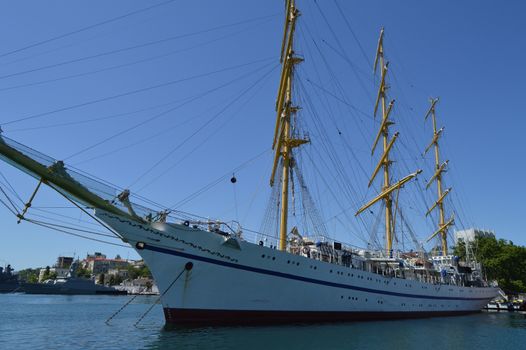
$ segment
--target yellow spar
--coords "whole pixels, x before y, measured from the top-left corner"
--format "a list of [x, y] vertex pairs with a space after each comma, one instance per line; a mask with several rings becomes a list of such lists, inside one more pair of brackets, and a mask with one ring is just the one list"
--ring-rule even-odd
[[380, 105], [382, 112], [382, 120], [379, 129], [372, 146], [371, 153], [373, 156], [381, 137], [383, 143], [383, 152], [373, 172], [368, 184], [369, 188], [379, 172], [383, 167], [383, 183], [381, 193], [371, 200], [357, 211], [356, 215], [358, 215], [371, 206], [381, 200], [385, 202], [385, 221], [386, 251], [388, 256], [392, 256], [392, 244], [394, 232], [394, 226], [395, 220], [392, 207], [393, 201], [392, 194], [395, 190], [399, 189], [406, 183], [418, 175], [422, 171], [419, 170], [405, 177], [394, 184], [390, 184], [390, 169], [391, 161], [389, 156], [392, 148], [399, 134], [397, 131], [389, 141], [389, 127], [395, 123], [389, 119], [395, 101], [391, 100], [387, 106], [387, 93], [388, 85], [386, 83], [389, 63], [384, 60], [384, 49], [383, 44], [384, 30], [382, 27], [375, 56], [373, 72], [376, 73], [377, 67], [381, 67], [380, 85], [378, 91], [373, 112], [375, 118]]
[[448, 255], [447, 238], [448, 227], [453, 225], [454, 221], [453, 217], [445, 223], [445, 215], [443, 199], [453, 190], [450, 188], [444, 191], [442, 187], [442, 173], [446, 171], [449, 160], [447, 160], [441, 164], [440, 162], [439, 139], [444, 129], [443, 127], [437, 131], [436, 114], [436, 105], [439, 100], [438, 98], [430, 100], [431, 105], [424, 118], [425, 121], [431, 116], [433, 128], [433, 137], [431, 142], [424, 152], [425, 155], [434, 145], [435, 155], [435, 172], [426, 185], [426, 190], [430, 187], [432, 183], [436, 181], [437, 185], [437, 200], [427, 212], [426, 217], [437, 207], [439, 211], [438, 229], [426, 240], [428, 241], [440, 233], [441, 237], [442, 255]]
[[280, 60], [282, 64], [282, 68], [276, 103], [276, 122], [272, 147], [275, 151], [274, 159], [270, 179], [270, 187], [274, 186], [274, 181], [278, 168], [280, 160], [282, 161], [281, 192], [279, 235], [279, 250], [287, 250], [287, 229], [288, 213], [289, 179], [291, 168], [293, 165], [293, 149], [302, 145], [308, 142], [309, 140], [294, 138], [291, 131], [291, 117], [299, 110], [298, 106], [293, 105], [292, 98], [294, 69], [297, 64], [304, 60], [294, 54], [294, 38], [296, 21], [300, 14], [298, 10], [295, 6], [295, 0], [287, 0], [283, 40], [281, 50]]

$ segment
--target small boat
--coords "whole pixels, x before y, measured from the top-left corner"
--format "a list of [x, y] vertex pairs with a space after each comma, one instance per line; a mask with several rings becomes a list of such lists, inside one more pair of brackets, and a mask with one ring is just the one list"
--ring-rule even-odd
[[509, 302], [502, 300], [498, 300], [496, 301], [492, 301], [487, 304], [484, 308], [484, 310], [491, 311], [508, 311], [510, 312], [515, 311], [513, 304]]
[[517, 300], [513, 300], [511, 304], [515, 312], [516, 311], [526, 311], [526, 301], [519, 299]]

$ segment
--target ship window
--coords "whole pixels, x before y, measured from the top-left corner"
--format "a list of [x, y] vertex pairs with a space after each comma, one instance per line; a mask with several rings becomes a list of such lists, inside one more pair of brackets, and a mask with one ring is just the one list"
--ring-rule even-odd
[[263, 255], [260, 257], [265, 258], [265, 254], [261, 254]]
[[297, 265], [298, 266], [301, 264], [298, 262]]
[[272, 260], [275, 260], [275, 257], [272, 257]]

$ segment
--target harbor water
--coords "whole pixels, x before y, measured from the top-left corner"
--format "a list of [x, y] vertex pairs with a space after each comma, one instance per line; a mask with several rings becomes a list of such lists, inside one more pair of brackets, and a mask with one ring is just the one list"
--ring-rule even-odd
[[204, 349], [387, 349], [526, 349], [526, 315], [517, 313], [482, 313], [466, 316], [411, 320], [363, 322], [328, 324], [251, 327], [165, 328], [161, 305], [156, 304], [137, 326], [133, 326], [139, 319], [157, 300], [157, 296], [141, 296], [136, 298], [106, 325], [105, 321], [132, 298], [128, 296], [80, 296], [0, 294], [0, 349]]

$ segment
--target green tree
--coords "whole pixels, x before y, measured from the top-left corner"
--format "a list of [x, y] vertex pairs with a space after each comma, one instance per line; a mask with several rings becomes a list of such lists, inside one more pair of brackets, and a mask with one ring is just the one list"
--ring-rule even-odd
[[151, 292], [153, 285], [151, 281], [146, 281], [145, 285], [146, 289], [147, 292]]
[[138, 269], [131, 265], [128, 265], [127, 269], [128, 273], [128, 278], [131, 279], [135, 279], [139, 277], [139, 269]]
[[139, 274], [141, 278], [142, 277], [151, 278], [152, 276], [149, 268], [147, 267], [149, 266], [144, 265], [140, 270]]
[[77, 276], [83, 278], [91, 278], [91, 272], [87, 269], [80, 267], [79, 267], [76, 272]]
[[457, 245], [453, 247], [453, 253], [454, 255], [459, 257], [461, 259], [459, 260], [465, 261], [466, 257], [466, 245], [463, 239], [459, 238], [457, 242]]
[[50, 266], [46, 266], [44, 274], [42, 276], [42, 281], [44, 281], [48, 279], [50, 279], [50, 274], [51, 274], [50, 270]]
[[474, 243], [474, 252], [476, 260], [482, 264], [483, 272], [489, 280], [498, 280], [499, 285], [505, 292], [513, 294], [526, 292], [526, 247], [517, 246], [510, 242], [502, 239], [498, 240], [492, 237], [478, 237]]
[[29, 283], [37, 283], [40, 269], [38, 268], [34, 269], [28, 268], [29, 269], [25, 269], [18, 272], [18, 276], [19, 280]]

